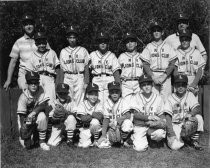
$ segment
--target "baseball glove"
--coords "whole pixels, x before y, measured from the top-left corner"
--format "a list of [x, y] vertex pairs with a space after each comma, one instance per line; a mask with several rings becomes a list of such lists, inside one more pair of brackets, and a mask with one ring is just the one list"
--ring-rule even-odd
[[121, 141], [120, 130], [117, 126], [115, 129], [111, 128], [108, 130], [108, 137], [111, 144], [113, 144]]
[[166, 127], [166, 121], [163, 119], [161, 119], [157, 121], [151, 121], [145, 122], [146, 125], [151, 128], [156, 129], [165, 129]]
[[52, 117], [52, 119], [54, 122], [57, 121], [64, 121], [67, 117], [67, 112], [62, 105], [58, 104], [56, 104], [55, 107], [54, 113]]
[[35, 123], [33, 118], [29, 118], [27, 117], [24, 122], [20, 129], [20, 135], [21, 139], [25, 140], [30, 139], [31, 139], [31, 137], [34, 131], [35, 126], [34, 122]]
[[187, 139], [189, 138], [197, 131], [198, 123], [197, 119], [194, 117], [189, 117], [191, 118], [186, 118], [183, 123], [181, 133], [180, 133], [182, 138]]

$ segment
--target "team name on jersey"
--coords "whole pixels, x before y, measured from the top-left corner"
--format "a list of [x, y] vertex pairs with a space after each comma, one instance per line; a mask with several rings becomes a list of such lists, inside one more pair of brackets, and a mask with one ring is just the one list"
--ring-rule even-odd
[[141, 64], [135, 64], [134, 63], [126, 64], [122, 63], [121, 66], [121, 68], [128, 68], [135, 67], [135, 65], [136, 65], [137, 68], [141, 68], [142, 67]]
[[103, 68], [108, 69], [112, 69], [112, 65], [93, 65], [93, 68], [96, 69], [102, 69]]
[[190, 64], [198, 65], [198, 61], [195, 61], [192, 60], [188, 61], [183, 61], [179, 62], [180, 67], [181, 66], [187, 64], [185, 65]]
[[[153, 53], [152, 52], [151, 57], [160, 57], [159, 53]], [[165, 58], [169, 58], [169, 54], [163, 54], [165, 53], [161, 54], [161, 57]]]
[[37, 69], [38, 69], [42, 67], [47, 66], [51, 68], [54, 68], [54, 65], [51, 63], [45, 63], [47, 64], [42, 63], [35, 66]]
[[85, 63], [85, 60], [83, 59], [74, 59], [76, 60], [72, 59], [68, 59], [70, 60], [66, 60], [65, 59], [64, 64], [67, 64], [76, 63], [74, 62], [79, 63]]

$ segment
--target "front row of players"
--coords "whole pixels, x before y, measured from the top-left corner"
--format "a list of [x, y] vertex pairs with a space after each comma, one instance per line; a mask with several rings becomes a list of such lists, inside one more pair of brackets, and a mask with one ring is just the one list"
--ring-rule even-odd
[[[108, 148], [115, 145], [126, 146], [131, 146], [137, 151], [146, 151], [149, 146], [161, 146], [166, 139], [168, 147], [173, 150], [177, 150], [184, 146], [186, 142], [180, 135], [184, 119], [194, 117], [198, 122], [197, 130], [190, 138], [190, 145], [199, 151], [203, 148], [198, 144], [199, 133], [203, 131], [203, 120], [200, 114], [200, 106], [196, 98], [192, 93], [187, 91], [188, 78], [184, 75], [179, 75], [175, 76], [174, 81], [175, 92], [164, 102], [160, 96], [152, 92], [153, 86], [153, 81], [151, 77], [144, 75], [140, 77], [139, 82], [141, 92], [121, 98], [121, 89], [120, 84], [116, 82], [112, 82], [108, 84], [109, 96], [103, 107], [98, 98], [99, 87], [92, 83], [87, 86], [85, 99], [79, 106], [75, 106], [68, 95], [69, 87], [67, 84], [63, 83], [58, 84], [56, 90], [57, 99], [49, 106], [48, 103], [49, 99], [44, 93], [43, 89], [39, 85], [40, 78], [38, 73], [34, 72], [26, 72], [26, 79], [29, 88], [24, 90], [19, 99], [17, 112], [18, 114], [18, 124], [20, 132], [20, 141], [22, 146], [28, 148], [33, 147], [38, 141], [42, 150], [50, 150], [50, 146], [56, 146], [66, 139], [67, 145], [72, 147], [76, 146], [85, 148], [91, 146], [96, 146], [100, 148]], [[22, 136], [21, 131], [26, 126], [28, 126], [29, 137]], [[154, 126], [153, 122], [162, 123]]]

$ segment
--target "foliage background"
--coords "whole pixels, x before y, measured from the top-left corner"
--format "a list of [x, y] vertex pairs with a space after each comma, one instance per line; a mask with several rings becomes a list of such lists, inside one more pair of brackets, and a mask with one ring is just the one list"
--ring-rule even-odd
[[[45, 28], [47, 31], [51, 47], [57, 52], [58, 56], [61, 49], [67, 45], [64, 36], [65, 29], [70, 25], [75, 25], [78, 27], [80, 34], [80, 44], [87, 48], [91, 53], [95, 48], [94, 41], [96, 33], [101, 30], [105, 31], [111, 36], [110, 50], [116, 53], [117, 56], [124, 51], [124, 47], [122, 43], [123, 34], [128, 30], [132, 30], [138, 35], [139, 43], [138, 50], [142, 51], [143, 48], [151, 39], [149, 31], [149, 23], [154, 20], [158, 20], [162, 22], [165, 29], [165, 37], [176, 31], [176, 20], [178, 13], [183, 12], [187, 14], [190, 18], [190, 24], [192, 31], [199, 35], [205, 47], [208, 48], [208, 6], [206, 0], [153, 0], [151, 1], [145, 0], [94, 0], [37, 0], [36, 1], [22, 2], [0, 2], [0, 32], [1, 38], [0, 42], [1, 54], [0, 60], [2, 64], [0, 71], [2, 77], [1, 84], [3, 84], [6, 79], [7, 68], [10, 60], [9, 56], [12, 46], [17, 39], [22, 36], [21, 18], [24, 13], [33, 13], [34, 17], [36, 18], [37, 28]], [[17, 71], [14, 72], [13, 84], [14, 86], [17, 76]]]

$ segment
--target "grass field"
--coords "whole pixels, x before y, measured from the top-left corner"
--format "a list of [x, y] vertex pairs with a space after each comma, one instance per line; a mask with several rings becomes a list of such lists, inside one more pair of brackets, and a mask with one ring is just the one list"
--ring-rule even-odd
[[99, 149], [94, 147], [94, 148], [85, 149], [77, 148], [74, 149], [70, 148], [64, 143], [57, 147], [53, 148], [49, 151], [42, 151], [39, 147], [32, 150], [26, 150], [22, 148], [17, 140], [8, 140], [1, 144], [1, 168], [23, 168], [21, 167], [29, 168], [84, 168], [210, 168], [210, 148], [205, 147], [204, 151], [197, 151], [192, 148], [188, 147], [182, 149], [178, 151], [172, 151], [166, 147], [159, 149], [153, 149], [149, 148], [149, 150], [145, 152], [137, 152], [132, 149], [124, 148]]

